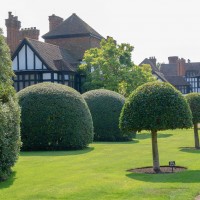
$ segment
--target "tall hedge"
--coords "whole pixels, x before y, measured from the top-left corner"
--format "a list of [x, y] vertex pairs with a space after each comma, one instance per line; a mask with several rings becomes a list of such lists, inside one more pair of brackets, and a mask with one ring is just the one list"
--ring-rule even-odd
[[134, 131], [149, 130], [151, 133], [152, 141], [153, 163], [153, 168], [156, 173], [160, 172], [159, 156], [158, 152], [157, 137], [157, 131], [161, 130], [181, 128], [188, 128], [192, 126], [192, 116], [187, 102], [181, 93], [168, 83], [158, 82], [153, 82], [142, 85], [131, 94], [124, 105], [120, 118], [120, 129], [128, 131]]
[[21, 135], [23, 144], [22, 149], [25, 150], [50, 150], [81, 149], [87, 146], [93, 141], [93, 126], [91, 114], [85, 101], [79, 93], [70, 87], [59, 84], [51, 83], [40, 83], [26, 88], [22, 90], [18, 93], [19, 98], [19, 102], [22, 110], [21, 119], [22, 117], [21, 130]]
[[197, 149], [199, 149], [200, 148], [199, 143], [198, 127], [198, 123], [200, 123], [200, 94], [198, 93], [190, 93], [185, 96], [189, 104], [192, 114], [192, 118], [194, 130], [195, 147]]
[[82, 95], [83, 97], [86, 101], [88, 105], [93, 118], [94, 130], [95, 133], [94, 138], [95, 141], [118, 141], [131, 140], [134, 135], [134, 133], [122, 131], [120, 131], [119, 126], [119, 117], [123, 106], [125, 101], [125, 98], [121, 95], [115, 92], [108, 90], [102, 89], [98, 89], [96, 90], [92, 90], [87, 92]]
[[20, 138], [20, 111], [17, 99], [16, 99], [14, 87], [13, 89], [12, 84], [12, 77], [14, 74], [11, 66], [12, 64], [8, 46], [6, 44], [3, 35], [0, 29], [0, 180], [6, 180], [11, 173], [11, 169], [14, 165], [18, 158], [21, 143]]

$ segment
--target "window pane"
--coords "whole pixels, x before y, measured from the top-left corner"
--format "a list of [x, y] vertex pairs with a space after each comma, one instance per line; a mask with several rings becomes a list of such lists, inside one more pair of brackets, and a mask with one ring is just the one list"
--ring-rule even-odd
[[24, 74], [24, 79], [27, 80], [29, 80], [29, 75], [27, 73], [25, 76]]
[[58, 74], [56, 73], [54, 73], [54, 80], [57, 80], [58, 78]]
[[23, 89], [24, 87], [23, 86], [23, 82], [19, 82], [19, 90]]
[[30, 74], [30, 80], [35, 80], [35, 78], [34, 74]]
[[64, 75], [64, 79], [66, 80], [69, 80], [69, 75]]
[[44, 73], [43, 76], [43, 80], [47, 80], [51, 79], [51, 73]]
[[18, 80], [22, 80], [22, 75], [18, 75]]

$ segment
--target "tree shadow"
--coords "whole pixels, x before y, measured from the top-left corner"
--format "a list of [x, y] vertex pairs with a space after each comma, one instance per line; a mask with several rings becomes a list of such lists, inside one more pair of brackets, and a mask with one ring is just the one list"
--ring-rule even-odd
[[33, 156], [68, 156], [79, 155], [88, 153], [94, 150], [94, 147], [88, 147], [82, 150], [75, 150], [59, 151], [24, 151], [20, 152], [20, 156], [24, 157], [26, 156], [30, 156], [28, 157]]
[[155, 174], [146, 174], [132, 173], [126, 174], [127, 177], [133, 179], [146, 182], [157, 183], [194, 183], [199, 183], [200, 171], [200, 170], [187, 170], [185, 171], [173, 173]]
[[198, 153], [196, 154], [200, 153], [200, 149], [196, 149], [195, 147], [179, 147], [180, 151], [190, 153]]
[[101, 141], [96, 141], [93, 143], [98, 144], [107, 144], [111, 145], [124, 144], [132, 144], [139, 143], [139, 141], [137, 140], [133, 140], [129, 141], [119, 142], [114, 141], [116, 142], [112, 142], [110, 141], [111, 142]]
[[8, 188], [12, 185], [13, 185], [14, 182], [16, 178], [16, 171], [12, 172], [10, 176], [6, 181], [0, 182], [0, 189]]
[[[139, 140], [151, 138], [151, 133], [139, 133], [136, 135], [136, 139], [140, 139]], [[162, 133], [158, 133], [157, 137], [160, 138], [166, 138], [171, 136], [174, 134]]]

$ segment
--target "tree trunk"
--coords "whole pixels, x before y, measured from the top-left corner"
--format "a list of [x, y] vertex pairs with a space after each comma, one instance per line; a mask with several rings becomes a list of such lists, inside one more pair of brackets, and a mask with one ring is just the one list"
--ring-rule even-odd
[[199, 140], [198, 129], [198, 125], [196, 122], [194, 125], [194, 133], [195, 147], [197, 149], [199, 149]]
[[151, 133], [152, 139], [152, 146], [153, 162], [153, 170], [157, 173], [161, 172], [160, 171], [159, 156], [158, 150], [157, 137], [157, 131], [153, 131], [152, 129]]

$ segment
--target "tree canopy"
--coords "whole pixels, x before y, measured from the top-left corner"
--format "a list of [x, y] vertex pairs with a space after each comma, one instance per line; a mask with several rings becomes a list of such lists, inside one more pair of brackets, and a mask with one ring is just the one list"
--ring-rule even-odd
[[11, 167], [13, 167], [18, 158], [19, 153], [21, 144], [20, 135], [20, 109], [17, 100], [15, 96], [15, 91], [12, 85], [12, 77], [14, 74], [11, 67], [12, 66], [10, 53], [7, 45], [6, 44], [4, 36], [3, 37], [2, 32], [0, 29], [0, 181], [8, 178], [11, 173]]
[[102, 88], [115, 91], [123, 95], [127, 96], [135, 89], [140, 85], [147, 82], [156, 80], [152, 75], [151, 71], [151, 67], [146, 65], [142, 66], [136, 66], [131, 59], [131, 54], [133, 50], [133, 46], [129, 44], [123, 43], [118, 45], [113, 38], [110, 37], [102, 40], [100, 44], [100, 48], [92, 48], [86, 51], [84, 55], [83, 62], [79, 68], [82, 73], [87, 76], [85, 82], [83, 86], [83, 90], [85, 91]]
[[13, 96], [14, 92], [14, 88], [12, 86], [12, 78], [14, 75], [13, 71], [12, 70], [12, 65], [10, 53], [8, 46], [6, 45], [4, 36], [2, 35], [2, 31], [0, 28], [0, 92], [0, 100], [3, 102], [7, 102], [10, 95]]
[[195, 144], [195, 148], [199, 149], [199, 141], [198, 128], [198, 124], [200, 121], [200, 94], [198, 93], [191, 93], [186, 95], [186, 98], [189, 104], [192, 114], [192, 119], [194, 127], [194, 134]]

